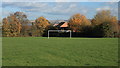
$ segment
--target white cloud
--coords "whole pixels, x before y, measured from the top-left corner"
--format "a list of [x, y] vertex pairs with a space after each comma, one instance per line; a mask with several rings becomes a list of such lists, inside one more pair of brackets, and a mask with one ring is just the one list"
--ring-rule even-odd
[[104, 5], [96, 9], [96, 11], [106, 10], [110, 10], [112, 15], [117, 16], [118, 16], [118, 3], [116, 2], [107, 2], [103, 4]]
[[[3, 7], [8, 7], [9, 5], [9, 7], [13, 6], [22, 9], [20, 10], [29, 16], [27, 17], [35, 17], [36, 18], [42, 15], [46, 16], [44, 15], [53, 16], [57, 16], [57, 15], [61, 17], [62, 17], [62, 15], [66, 17], [66, 16], [70, 17], [72, 15], [76, 13], [80, 13], [86, 15], [88, 11], [89, 8], [88, 8], [84, 6], [79, 6], [81, 5], [78, 6], [79, 3], [75, 3], [71, 2], [73, 3], [67, 2], [68, 3], [62, 2], [58, 2], [54, 3], [54, 7], [53, 5], [52, 7], [50, 3], [43, 2], [45, 3], [37, 2], [5, 2], [4, 4], [3, 2]], [[3, 14], [3, 15], [7, 16], [11, 13], [6, 11], [5, 11]]]
[[49, 9], [44, 12], [54, 14], [67, 15], [71, 15], [76, 13], [80, 13], [85, 14], [86, 13], [88, 9], [82, 6], [78, 6], [77, 3], [57, 3], [55, 6], [55, 7]]
[[55, 2], [119, 2], [120, 0], [55, 0]]
[[[20, 8], [22, 12], [24, 12], [30, 17], [37, 17], [42, 15], [46, 15], [47, 17], [47, 15], [51, 17], [54, 16], [58, 16], [63, 17], [61, 16], [66, 16], [70, 17], [72, 15], [76, 13], [78, 13], [82, 14], [86, 16], [88, 15], [88, 16], [92, 14], [92, 11], [94, 15], [95, 12], [93, 11], [97, 10], [95, 11], [107, 10], [111, 10], [112, 12], [112, 14], [116, 15], [117, 11], [117, 10], [116, 8], [112, 8], [115, 6], [113, 5], [115, 4], [111, 3], [108, 4], [107, 2], [107, 5], [103, 4], [101, 5], [103, 6], [96, 8], [97, 9], [93, 8], [93, 10], [91, 6], [91, 8], [88, 6], [80, 5], [80, 3], [78, 2], [54, 2], [54, 4], [52, 4], [45, 2], [7, 2], [3, 3], [3, 5], [4, 9], [9, 6], [9, 7], [13, 6], [17, 8]], [[9, 10], [3, 13], [3, 14], [7, 16], [8, 16], [10, 12], [8, 12]], [[113, 6], [113, 7], [109, 6], [111, 5], [110, 4], [113, 4], [112, 6]]]
[[4, 2], [119, 2], [120, 0], [1, 0]]
[[2, 0], [2, 2], [55, 2], [55, 0]]
[[115, 6], [104, 6], [96, 9], [96, 11], [109, 10], [112, 12], [110, 13], [114, 16], [117, 16], [118, 18], [118, 6], [116, 5], [117, 6], [113, 5]]
[[55, 0], [55, 2], [65, 2], [70, 0]]
[[120, 0], [112, 0], [109, 2], [119, 2]]
[[76, 4], [72, 4], [68, 7], [72, 8], [76, 8], [78, 6]]
[[104, 10], [108, 10], [112, 9], [108, 6], [105, 6], [103, 7], [95, 9], [98, 11]]
[[26, 7], [35, 7], [33, 8], [38, 7], [43, 7], [47, 5], [46, 3], [38, 2], [40, 3], [34, 2], [19, 2], [21, 3], [15, 2], [4, 2], [3, 4], [3, 8], [4, 6], [7, 7], [5, 6], [10, 6], [23, 7], [23, 8]]
[[120, 0], [86, 0], [89, 2], [119, 2]]

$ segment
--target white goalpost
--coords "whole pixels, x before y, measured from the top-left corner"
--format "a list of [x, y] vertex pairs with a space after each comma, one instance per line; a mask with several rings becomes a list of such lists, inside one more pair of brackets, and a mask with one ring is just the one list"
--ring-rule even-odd
[[50, 32], [59, 32], [57, 33], [62, 32], [69, 32], [70, 37], [70, 39], [72, 35], [71, 30], [48, 30], [48, 40], [50, 36]]

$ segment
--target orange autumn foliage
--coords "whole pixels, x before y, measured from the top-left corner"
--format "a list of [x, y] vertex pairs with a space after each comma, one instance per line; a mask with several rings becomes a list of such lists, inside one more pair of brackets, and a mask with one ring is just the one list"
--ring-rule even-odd
[[3, 19], [3, 27], [2, 25], [3, 36], [8, 37], [18, 37], [20, 34], [21, 28], [21, 24], [18, 20], [14, 15], [12, 15], [8, 16], [8, 17]]
[[91, 23], [84, 15], [78, 14], [76, 14], [72, 16], [69, 20], [69, 24], [68, 24], [71, 29], [76, 32], [79, 32], [80, 27], [83, 26], [87, 26], [91, 25]]
[[50, 25], [48, 20], [43, 17], [39, 17], [39, 18], [35, 20], [37, 26], [40, 28], [40, 27], [45, 28], [49, 25]]

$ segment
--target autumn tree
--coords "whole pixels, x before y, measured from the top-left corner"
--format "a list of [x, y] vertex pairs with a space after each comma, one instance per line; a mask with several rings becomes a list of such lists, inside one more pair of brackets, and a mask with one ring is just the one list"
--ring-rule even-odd
[[10, 31], [9, 27], [10, 29], [10, 24], [8, 22], [7, 18], [4, 18], [2, 22], [3, 22], [2, 31], [3, 38], [4, 37], [9, 37]]
[[87, 26], [91, 24], [91, 23], [84, 15], [78, 14], [73, 15], [71, 18], [70, 18], [68, 22], [70, 22], [68, 24], [71, 29], [76, 32], [79, 32], [81, 27], [83, 26]]
[[12, 14], [6, 18], [3, 19], [3, 24], [2, 28], [3, 36], [8, 37], [18, 37], [20, 34], [21, 29], [21, 25], [19, 21], [15, 16], [15, 15]]
[[37, 31], [38, 36], [42, 36], [46, 28], [50, 25], [49, 21], [45, 18], [43, 17], [39, 17], [39, 18], [35, 20], [35, 25], [37, 28], [36, 33]]
[[21, 24], [22, 28], [20, 33], [22, 37], [23, 36], [28, 36], [29, 34], [28, 29], [29, 31], [29, 22], [31, 22], [27, 19], [27, 15], [25, 13], [21, 12], [15, 12], [14, 14], [17, 19], [18, 19]]
[[100, 11], [97, 11], [99, 12], [95, 15], [93, 21], [92, 19], [92, 24], [95, 25], [99, 25], [105, 22], [117, 23], [115, 22], [117, 22], [117, 18], [114, 16], [112, 16], [110, 11], [108, 10], [104, 10]]
[[92, 21], [92, 23], [95, 27], [95, 33], [98, 34], [96, 32], [100, 33], [97, 35], [100, 35], [106, 37], [114, 37], [115, 34], [117, 34], [118, 30], [117, 18], [114, 16], [112, 16], [110, 11], [108, 10], [102, 10], [104, 11], [100, 11], [97, 13]]
[[32, 24], [31, 28], [32, 26], [31, 31], [33, 37], [34, 37], [38, 36], [38, 32], [39, 34], [37, 27], [35, 23], [32, 23]]

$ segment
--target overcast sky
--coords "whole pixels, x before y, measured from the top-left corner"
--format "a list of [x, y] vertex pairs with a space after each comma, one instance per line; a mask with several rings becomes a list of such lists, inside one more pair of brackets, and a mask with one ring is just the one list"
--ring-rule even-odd
[[[29, 0], [29, 2], [15, 2], [14, 0], [11, 0], [11, 3], [10, 0], [7, 0], [3, 2], [2, 5], [2, 17], [6, 17], [7, 16], [11, 13], [13, 13], [17, 11], [20, 11], [25, 13], [28, 17], [28, 19], [33, 20], [34, 20], [39, 17], [42, 16], [43, 16], [49, 20], [66, 20], [70, 18], [70, 16], [71, 16], [76, 13], [79, 13], [84, 15], [89, 19], [93, 18], [95, 14], [99, 11], [104, 10], [110, 10], [112, 13], [112, 15], [117, 16], [118, 14], [118, 3], [116, 2], [93, 2], [89, 2], [89, 0], [85, 0], [88, 2], [62, 2], [64, 1], [68, 1], [66, 0], [55, 0], [55, 3], [54, 1], [50, 2], [30, 2], [31, 1]], [[113, 1], [111, 0], [105, 0], [108, 1]], [[91, 1], [96, 1], [94, 0], [93, 0]], [[97, 0], [97, 1], [99, 1], [100, 0]]]

